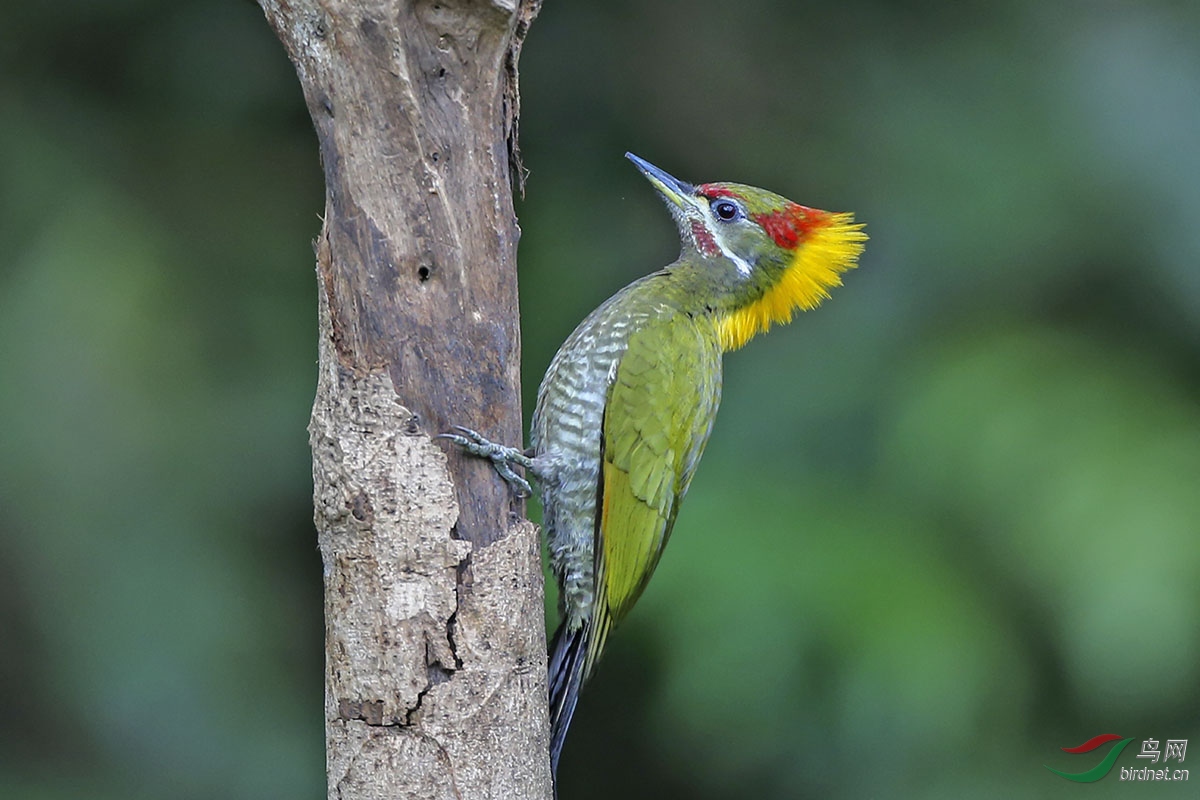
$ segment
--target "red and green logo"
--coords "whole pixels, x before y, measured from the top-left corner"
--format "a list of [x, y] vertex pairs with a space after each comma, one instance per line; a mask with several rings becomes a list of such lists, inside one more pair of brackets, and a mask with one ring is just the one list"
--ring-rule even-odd
[[1045, 765], [1048, 770], [1066, 779], [1080, 783], [1097, 781], [1106, 776], [1112, 768], [1122, 751], [1133, 739], [1109, 733], [1098, 735], [1078, 746], [1061, 748], [1065, 753], [1080, 754], [1092, 752], [1113, 741], [1119, 740], [1119, 743], [1112, 747], [1102, 761], [1092, 768], [1084, 772], [1076, 773], [1067, 773]]

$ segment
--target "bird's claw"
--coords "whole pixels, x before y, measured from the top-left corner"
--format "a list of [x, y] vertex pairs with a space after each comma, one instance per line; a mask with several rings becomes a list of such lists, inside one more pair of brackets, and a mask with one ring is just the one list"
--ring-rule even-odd
[[498, 473], [510, 486], [519, 499], [526, 499], [532, 496], [532, 490], [531, 486], [527, 480], [513, 471], [506, 461], [498, 461], [493, 459], [493, 465]]
[[524, 499], [532, 496], [532, 487], [526, 479], [514, 472], [511, 465], [515, 463], [527, 469], [532, 468], [532, 460], [518, 449], [493, 443], [474, 430], [461, 426], [454, 425], [454, 429], [461, 432], [457, 434], [449, 433], [438, 434], [434, 438], [447, 440], [458, 446], [471, 455], [490, 460], [500, 477], [508, 483], [518, 497]]

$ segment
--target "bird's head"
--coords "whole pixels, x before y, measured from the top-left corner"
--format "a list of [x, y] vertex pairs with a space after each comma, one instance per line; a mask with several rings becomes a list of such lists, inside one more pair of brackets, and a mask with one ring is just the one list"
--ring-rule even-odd
[[830, 288], [841, 284], [840, 273], [854, 267], [868, 237], [850, 213], [833, 213], [803, 206], [771, 192], [742, 184], [720, 182], [693, 185], [679, 180], [631, 153], [626, 154], [662, 195], [679, 227], [683, 251], [679, 264], [693, 265], [710, 275], [719, 294], [714, 303], [722, 345], [726, 350], [735, 349], [774, 323], [787, 323], [796, 309], [813, 309], [827, 296]]

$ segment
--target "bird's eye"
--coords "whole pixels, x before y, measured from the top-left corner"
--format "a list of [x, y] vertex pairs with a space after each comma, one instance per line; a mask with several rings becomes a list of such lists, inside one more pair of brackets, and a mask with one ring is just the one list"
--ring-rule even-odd
[[718, 219], [728, 222], [733, 220], [739, 217], [741, 213], [737, 204], [727, 199], [719, 198], [711, 204], [712, 211]]

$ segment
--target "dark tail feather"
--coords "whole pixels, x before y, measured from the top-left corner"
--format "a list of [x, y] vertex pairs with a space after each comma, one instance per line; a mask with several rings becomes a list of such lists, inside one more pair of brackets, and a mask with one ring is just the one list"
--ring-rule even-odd
[[551, 646], [548, 672], [551, 728], [551, 739], [550, 752], [552, 771], [556, 782], [559, 758], [576, 705], [583, 680], [589, 625], [585, 624], [570, 631], [565, 621], [558, 628]]

